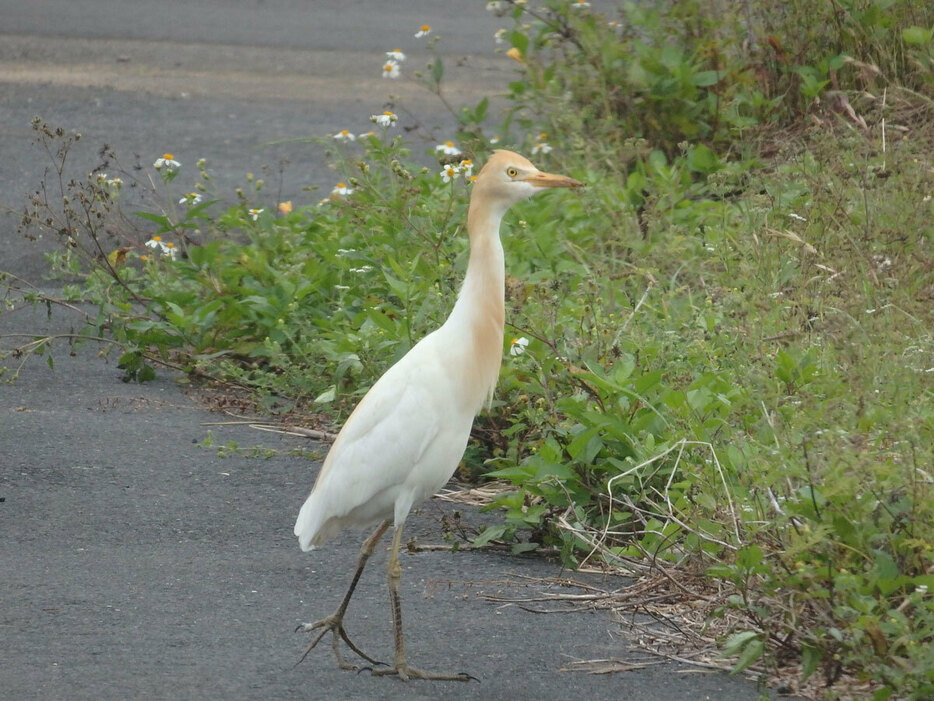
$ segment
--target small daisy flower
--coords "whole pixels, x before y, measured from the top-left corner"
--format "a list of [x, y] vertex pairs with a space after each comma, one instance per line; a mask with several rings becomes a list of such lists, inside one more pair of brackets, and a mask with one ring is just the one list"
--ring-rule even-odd
[[357, 274], [366, 273], [372, 271], [373, 267], [369, 265], [364, 265], [358, 268], [349, 268], [349, 272]]
[[529, 340], [525, 337], [521, 337], [512, 339], [509, 352], [511, 356], [517, 356], [522, 355], [529, 344]]
[[507, 33], [507, 30], [503, 28], [497, 30], [494, 34], [494, 39], [496, 44], [501, 44], [505, 42], [505, 38]]
[[248, 210], [248, 213], [253, 221], [257, 221], [259, 217], [265, 210], [261, 208], [253, 208]]
[[117, 190], [121, 189], [123, 183], [122, 179], [118, 177], [112, 178], [108, 178], [107, 173], [100, 173], [96, 174], [89, 174], [89, 178], [93, 178], [97, 183], [113, 190]]
[[176, 260], [176, 250], [173, 243], [169, 242], [170, 243], [163, 242], [160, 236], [156, 235], [144, 244], [146, 246], [160, 253], [160, 255], [168, 257], [172, 260]]
[[350, 195], [354, 191], [353, 188], [349, 187], [343, 182], [338, 182], [332, 190], [331, 195], [334, 196], [341, 197]]
[[471, 179], [473, 174], [473, 165], [472, 160], [466, 159], [461, 161], [458, 167], [463, 174], [465, 179]]
[[382, 127], [391, 127], [398, 119], [397, 115], [390, 111], [385, 111], [380, 115], [372, 115], [370, 119], [373, 122]]
[[447, 165], [441, 172], [441, 178], [443, 183], [447, 183], [455, 180], [460, 171], [459, 167], [451, 165]]
[[584, 0], [573, 0], [571, 3], [571, 7], [577, 9], [588, 8], [590, 7], [590, 3]]
[[290, 214], [293, 210], [293, 205], [291, 201], [286, 201], [278, 203], [278, 210], [282, 215], [286, 215]]
[[332, 138], [338, 141], [345, 142], [353, 142], [356, 138], [353, 133], [349, 132], [349, 131], [345, 129], [332, 135]]
[[533, 155], [550, 153], [553, 149], [546, 141], [548, 136], [547, 133], [539, 133], [538, 140], [532, 148], [531, 153]]
[[186, 204], [192, 206], [199, 204], [203, 199], [202, 195], [197, 192], [191, 192], [184, 195], [178, 202], [180, 204]]
[[367, 132], [359, 134], [358, 137], [359, 139], [363, 139], [377, 136], [376, 132], [375, 132], [371, 130]]
[[161, 249], [164, 245], [160, 236], [157, 235], [152, 237], [152, 239], [148, 240], [144, 245], [150, 248], [157, 249]]
[[180, 163], [174, 159], [174, 156], [170, 153], [166, 153], [154, 162], [153, 167], [158, 170], [165, 168], [168, 170], [173, 170], [180, 167]]
[[387, 58], [400, 63], [405, 61], [406, 57], [404, 53], [399, 49], [395, 49], [386, 53]]
[[387, 60], [383, 66], [382, 74], [384, 78], [396, 79], [400, 77], [400, 71], [399, 64], [393, 60]]
[[430, 25], [425, 24], [421, 26], [419, 31], [414, 34], [415, 38], [421, 38], [427, 36], [431, 33], [432, 29]]
[[434, 150], [446, 156], [454, 156], [462, 154], [461, 150], [456, 147], [452, 141], [448, 141], [441, 144], [437, 145]]
[[793, 212], [788, 214], [788, 217], [792, 219], [804, 222], [808, 221], [807, 220], [806, 218]]
[[498, 135], [494, 135], [493, 137], [489, 139], [489, 143], [492, 145], [498, 144], [502, 138]]

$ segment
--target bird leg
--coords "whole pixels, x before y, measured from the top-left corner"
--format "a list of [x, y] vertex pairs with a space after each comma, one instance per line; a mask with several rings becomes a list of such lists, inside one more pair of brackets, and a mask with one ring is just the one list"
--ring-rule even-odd
[[387, 520], [380, 524], [374, 532], [362, 543], [358, 564], [350, 585], [341, 603], [335, 613], [314, 623], [300, 624], [295, 631], [310, 632], [320, 628], [321, 630], [308, 646], [297, 664], [304, 660], [310, 652], [328, 632], [332, 633], [332, 647], [340, 669], [356, 670], [357, 667], [344, 661], [339, 648], [339, 640], [343, 639], [350, 649], [358, 655], [374, 665], [385, 665], [366, 654], [350, 640], [343, 625], [343, 618], [351, 598], [369, 558], [372, 554], [378, 542], [383, 537], [391, 522]]
[[402, 625], [401, 602], [399, 591], [399, 585], [401, 578], [401, 567], [398, 560], [398, 552], [400, 547], [402, 534], [402, 524], [396, 527], [392, 542], [388, 567], [388, 581], [393, 621], [394, 643], [394, 666], [388, 669], [370, 670], [374, 676], [397, 675], [401, 680], [406, 681], [413, 677], [427, 680], [458, 681], [469, 681], [475, 678], [465, 673], [436, 673], [428, 672], [409, 666], [405, 657]]

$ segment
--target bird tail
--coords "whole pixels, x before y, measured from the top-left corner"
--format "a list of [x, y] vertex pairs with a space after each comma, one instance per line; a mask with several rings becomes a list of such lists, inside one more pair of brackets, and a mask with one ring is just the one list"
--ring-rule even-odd
[[318, 506], [314, 493], [312, 493], [305, 502], [301, 508], [294, 527], [294, 535], [298, 537], [300, 548], [304, 551], [313, 550], [327, 539], [327, 533], [322, 533], [321, 525], [321, 517], [322, 511]]

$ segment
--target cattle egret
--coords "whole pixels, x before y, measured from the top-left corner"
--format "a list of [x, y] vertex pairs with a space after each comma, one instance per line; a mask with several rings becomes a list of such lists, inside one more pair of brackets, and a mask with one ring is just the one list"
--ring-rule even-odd
[[503, 356], [505, 258], [499, 235], [501, 221], [509, 207], [549, 188], [579, 188], [583, 184], [568, 177], [542, 172], [521, 155], [497, 149], [480, 172], [473, 186], [467, 218], [470, 252], [465, 279], [452, 311], [443, 325], [420, 341], [373, 385], [349, 417], [329, 451], [313, 489], [301, 509], [293, 530], [303, 551], [317, 547], [345, 528], [377, 528], [364, 542], [351, 584], [335, 613], [317, 622], [300, 625], [297, 630], [311, 632], [320, 629], [305, 651], [306, 656], [329, 631], [333, 637], [333, 649], [341, 669], [357, 669], [342, 659], [338, 640], [343, 639], [354, 652], [373, 664], [380, 664], [351, 642], [342, 623], [346, 609], [367, 561], [391, 524], [395, 526], [388, 563], [388, 581], [394, 633], [394, 665], [371, 671], [376, 675], [396, 675], [403, 680], [411, 678], [468, 681], [470, 675], [431, 673], [408, 666], [404, 650], [399, 589], [401, 574], [398, 556], [405, 521], [413, 505], [431, 496], [451, 478], [465, 450], [474, 417], [492, 396]]

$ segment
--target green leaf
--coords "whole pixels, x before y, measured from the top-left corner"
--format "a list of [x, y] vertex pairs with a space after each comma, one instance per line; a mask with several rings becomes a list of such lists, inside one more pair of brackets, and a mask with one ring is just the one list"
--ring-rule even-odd
[[505, 479], [517, 484], [527, 481], [531, 477], [533, 470], [526, 466], [515, 465], [510, 467], [504, 468], [486, 473], [486, 477], [493, 478]]
[[816, 670], [822, 658], [822, 652], [817, 648], [806, 645], [802, 647], [802, 675], [803, 679], [809, 678]]
[[502, 539], [506, 532], [507, 526], [504, 524], [500, 525], [487, 527], [483, 532], [473, 539], [472, 544], [476, 547], [480, 547], [488, 544], [494, 540]]
[[703, 144], [698, 144], [691, 149], [688, 155], [688, 165], [690, 169], [696, 172], [707, 174], [717, 171], [720, 167], [720, 162], [716, 155], [710, 148]]
[[759, 634], [754, 631], [748, 630], [732, 635], [723, 646], [723, 656], [735, 655], [741, 650], [752, 640], [758, 637]]
[[928, 29], [918, 26], [911, 26], [902, 30], [902, 39], [906, 44], [914, 46], [921, 46], [931, 43], [934, 33], [934, 29]]
[[317, 404], [328, 403], [333, 402], [336, 396], [336, 386], [332, 385], [326, 390], [318, 395], [313, 401]]
[[433, 61], [431, 68], [432, 79], [436, 85], [440, 83], [444, 74], [444, 68], [442, 60], [439, 56], [436, 56]]
[[528, 542], [523, 543], [514, 543], [511, 548], [511, 552], [514, 554], [520, 554], [537, 550], [539, 547], [539, 543]]
[[692, 81], [695, 86], [702, 87], [710, 86], [716, 84], [721, 78], [720, 72], [715, 70], [700, 71], [694, 75]]
[[524, 57], [526, 54], [529, 42], [528, 38], [524, 33], [517, 31], [513, 31], [510, 35], [510, 42]]
[[739, 673], [761, 658], [764, 652], [764, 642], [758, 637], [746, 643], [731, 673], [732, 674]]

